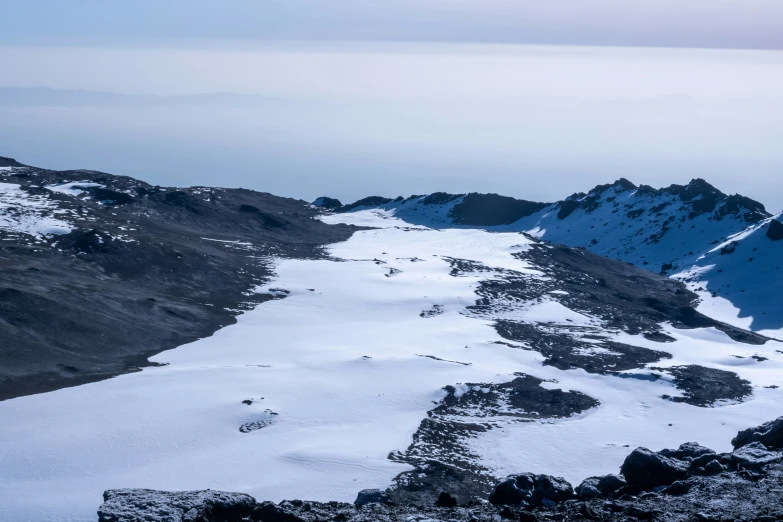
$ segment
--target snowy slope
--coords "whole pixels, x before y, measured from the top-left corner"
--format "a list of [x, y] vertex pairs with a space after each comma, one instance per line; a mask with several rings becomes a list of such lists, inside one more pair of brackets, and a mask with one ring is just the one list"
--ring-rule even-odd
[[[779, 416], [783, 363], [782, 343], [740, 344], [714, 328], [680, 329], [661, 324], [666, 343], [611, 327], [605, 320], [567, 307], [573, 295], [526, 256], [543, 247], [520, 233], [491, 233], [477, 229], [435, 230], [406, 224], [386, 210], [327, 215], [324, 220], [376, 227], [330, 247], [330, 259], [276, 260], [276, 279], [257, 291], [277, 297], [240, 316], [238, 324], [219, 330], [215, 335], [155, 356], [152, 360], [166, 365], [96, 383], [0, 402], [0, 434], [0, 521], [92, 521], [106, 488], [139, 487], [174, 490], [211, 488], [249, 493], [259, 499], [353, 500], [360, 489], [389, 486], [412, 462], [388, 456], [434, 450], [414, 444], [431, 410], [456, 427], [480, 420], [487, 428], [459, 441], [459, 456], [447, 447], [434, 448], [437, 459], [463, 458], [494, 476], [523, 470], [561, 475], [576, 484], [588, 474], [615, 471], [631, 447], [641, 445], [656, 449], [693, 439], [722, 451], [738, 430]], [[596, 348], [582, 350], [600, 357], [609, 338], [617, 347], [631, 345], [668, 354], [654, 363], [656, 379], [646, 367], [617, 373], [567, 369], [546, 362], [542, 353], [500, 335], [494, 323], [501, 318], [549, 331], [566, 330], [582, 343]], [[748, 380], [753, 394], [736, 401], [720, 401], [707, 408], [665, 398], [681, 396], [670, 368], [701, 364]], [[460, 407], [462, 398], [504, 396], [500, 391], [524, 378], [534, 394], [564, 393], [581, 399], [579, 413], [537, 415], [534, 409], [522, 411], [501, 400], [496, 413]], [[542, 286], [546, 292], [530, 300], [499, 294], [501, 303], [480, 296], [483, 288], [515, 279]], [[451, 395], [456, 406], [441, 401]]]
[[382, 198], [367, 198], [341, 208], [341, 212], [378, 208], [392, 211], [394, 216], [411, 223], [432, 227], [479, 227], [496, 231], [524, 231], [551, 242], [586, 248], [596, 253], [659, 271], [663, 265], [688, 266], [714, 245], [770, 216], [761, 204], [739, 195], [727, 196], [704, 181], [696, 179], [684, 186], [675, 185], [662, 189], [635, 185], [622, 178], [613, 184], [597, 186], [588, 193], [577, 193], [564, 200], [550, 204], [530, 202], [491, 194], [450, 195], [442, 193], [389, 200]]
[[715, 246], [697, 259], [694, 265], [672, 276], [687, 283], [689, 288], [699, 294], [702, 300], [699, 310], [712, 317], [744, 328], [779, 337], [783, 331], [783, 240], [770, 231], [770, 227], [775, 230], [773, 220], [779, 223], [782, 215], [778, 215], [774, 218], [765, 219]]
[[[349, 212], [370, 208], [381, 208], [410, 223], [439, 228], [481, 228], [493, 231], [522, 231], [549, 242], [585, 248], [595, 253], [669, 275], [687, 271], [693, 288], [707, 288], [708, 282], [702, 278], [707, 257], [711, 260], [729, 239], [767, 226], [770, 216], [761, 204], [739, 195], [726, 195], [704, 181], [697, 179], [684, 186], [676, 185], [661, 189], [636, 185], [623, 179], [611, 184], [598, 186], [587, 193], [578, 193], [553, 204], [535, 203], [489, 194], [450, 195], [441, 193], [382, 201], [373, 197], [339, 208], [338, 212]], [[765, 314], [783, 317], [783, 311], [772, 298], [779, 289], [777, 281], [767, 285], [744, 282], [757, 280], [757, 274], [767, 274], [777, 266], [775, 249], [770, 247], [768, 255], [757, 256], [753, 263], [728, 263], [725, 268], [718, 267], [712, 275], [709, 290], [720, 293], [742, 312], [721, 314], [721, 318], [738, 326], [764, 330], [780, 330], [783, 325], [761, 319], [742, 321], [746, 317], [764, 315], [763, 307], [772, 306]], [[750, 251], [768, 244], [765, 240], [744, 249]], [[733, 280], [735, 290], [741, 285], [745, 291], [727, 291]]]

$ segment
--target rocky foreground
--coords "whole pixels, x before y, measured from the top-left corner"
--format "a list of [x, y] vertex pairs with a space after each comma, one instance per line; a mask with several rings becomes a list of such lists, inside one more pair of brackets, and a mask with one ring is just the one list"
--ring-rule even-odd
[[732, 440], [733, 452], [721, 454], [692, 442], [657, 452], [638, 447], [625, 459], [619, 474], [588, 478], [575, 488], [562, 478], [524, 473], [508, 477], [496, 486], [487, 500], [458, 505], [449, 492], [443, 492], [432, 506], [394, 503], [386, 491], [368, 490], [360, 492], [354, 504], [331, 502], [284, 501], [280, 503], [258, 502], [249, 495], [214, 491], [182, 492], [171, 493], [140, 489], [107, 490], [104, 494], [104, 503], [98, 511], [99, 522], [313, 522], [322, 521], [357, 522], [382, 521], [430, 522], [444, 521], [465, 522], [516, 520], [523, 522], [577, 520], [744, 521], [783, 521], [783, 418], [742, 431]]

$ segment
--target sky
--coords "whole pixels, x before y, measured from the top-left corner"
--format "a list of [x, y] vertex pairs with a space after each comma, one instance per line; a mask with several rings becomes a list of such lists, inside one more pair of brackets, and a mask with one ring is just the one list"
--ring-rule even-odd
[[3, 27], [0, 33], [0, 155], [51, 168], [88, 168], [135, 176], [158, 184], [240, 186], [306, 199], [328, 194], [348, 201], [373, 194], [392, 196], [440, 190], [494, 192], [549, 202], [621, 177], [659, 187], [701, 176], [727, 192], [739, 192], [759, 200], [776, 212], [783, 207], [783, 150], [783, 3], [776, 0], [624, 0], [553, 0], [545, 3], [514, 0], [231, 0], [223, 2], [169, 0], [127, 2], [31, 0], [21, 2], [0, 0]]

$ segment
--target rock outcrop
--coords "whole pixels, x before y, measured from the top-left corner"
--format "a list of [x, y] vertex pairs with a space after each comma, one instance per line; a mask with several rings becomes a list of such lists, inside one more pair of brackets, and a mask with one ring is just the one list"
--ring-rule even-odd
[[747, 429], [742, 431], [731, 441], [735, 449], [756, 442], [760, 442], [768, 447], [781, 449], [783, 446], [783, 416], [775, 420], [765, 423], [760, 426]]

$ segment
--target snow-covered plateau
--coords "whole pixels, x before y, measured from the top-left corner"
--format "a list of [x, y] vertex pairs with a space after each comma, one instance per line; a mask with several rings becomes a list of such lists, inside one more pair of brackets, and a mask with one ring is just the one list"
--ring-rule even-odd
[[[390, 210], [370, 209], [322, 216], [323, 221], [371, 227], [327, 248], [329, 256], [321, 259], [273, 259], [275, 278], [255, 291], [273, 297], [239, 316], [238, 322], [207, 337], [151, 357], [156, 366], [103, 381], [0, 402], [0, 521], [93, 521], [105, 489], [135, 487], [169, 490], [215, 489], [248, 493], [259, 499], [277, 501], [287, 498], [352, 501], [360, 489], [388, 487], [424, 460], [438, 460], [496, 477], [523, 471], [563, 476], [574, 485], [589, 475], [615, 472], [632, 447], [645, 446], [656, 450], [694, 440], [720, 451], [731, 449], [728, 442], [739, 430], [779, 417], [783, 382], [783, 343], [774, 340], [743, 342], [726, 327], [686, 328], [665, 324], [628, 331], [582, 309], [568, 308], [575, 291], [534, 260], [533, 252], [553, 248], [517, 231], [489, 231], [477, 228], [429, 228], [404, 222]], [[578, 344], [579, 364], [564, 365], [497, 324], [534, 327], [556, 340]], [[740, 392], [733, 396], [692, 400], [703, 391], [682, 384], [693, 367], [719, 372]], [[427, 437], [424, 419], [480, 428], [441, 447]], [[513, 278], [520, 287], [544, 289], [531, 299], [492, 290]], [[615, 367], [616, 350], [632, 350], [641, 362], [630, 368]], [[543, 400], [527, 405], [513, 391], [522, 387]], [[557, 410], [547, 400], [553, 394], [568, 397], [569, 408]], [[583, 361], [603, 361], [597, 370]]]

